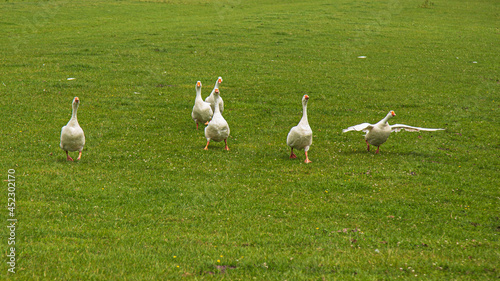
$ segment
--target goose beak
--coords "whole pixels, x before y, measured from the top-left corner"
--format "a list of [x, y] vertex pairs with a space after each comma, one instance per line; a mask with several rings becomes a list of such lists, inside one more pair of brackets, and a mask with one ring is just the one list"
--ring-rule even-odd
[[218, 83], [222, 83], [222, 78], [220, 77], [219, 76]]
[[389, 112], [393, 115], [391, 116], [395, 116], [396, 115], [394, 111]]
[[219, 89], [215, 89], [215, 93], [219, 94]]
[[310, 98], [308, 97], [310, 96], [306, 95], [303, 97], [307, 100]]
[[80, 98], [76, 97], [74, 99], [76, 103], [79, 103], [79, 99]]
[[197, 83], [197, 87], [201, 87], [201, 82], [199, 80]]

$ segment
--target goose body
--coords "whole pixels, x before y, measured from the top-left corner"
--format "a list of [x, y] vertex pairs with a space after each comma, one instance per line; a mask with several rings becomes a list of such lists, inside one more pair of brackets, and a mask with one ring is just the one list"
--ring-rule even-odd
[[394, 111], [390, 111], [385, 117], [376, 124], [364, 123], [353, 126], [343, 130], [343, 132], [356, 131], [362, 131], [366, 132], [365, 139], [367, 145], [367, 149], [369, 152], [370, 144], [378, 147], [377, 148], [376, 153], [379, 153], [379, 146], [386, 142], [392, 131], [393, 132], [398, 132], [404, 130], [412, 132], [419, 131], [434, 131], [443, 130], [445, 129], [424, 128], [420, 127], [416, 127], [402, 124], [389, 125], [388, 120], [396, 115]]
[[85, 142], [85, 138], [84, 133], [78, 122], [77, 117], [77, 113], [79, 102], [79, 97], [74, 97], [72, 104], [72, 116], [67, 125], [62, 127], [61, 131], [60, 146], [66, 153], [68, 162], [74, 160], [69, 156], [68, 151], [79, 151], [79, 155], [77, 161], [81, 159], [82, 152]]
[[297, 126], [292, 127], [288, 134], [287, 139], [287, 145], [291, 147], [291, 153], [290, 158], [294, 159], [294, 158], [298, 157], [294, 154], [293, 149], [300, 149], [298, 150], [304, 149], [306, 158], [304, 163], [309, 163], [311, 162], [308, 157], [308, 151], [312, 143], [312, 131], [309, 125], [307, 117], [307, 104], [309, 97], [308, 95], [304, 95], [302, 99], [303, 111], [303, 115], [300, 121]]
[[[218, 91], [219, 87], [219, 85], [223, 82], [222, 77], [218, 77], [218, 78], [215, 84], [214, 88], [211, 93], [205, 100], [205, 102], [209, 102], [213, 112], [214, 111], [215, 113], [215, 98], [214, 96], [216, 88]], [[219, 95], [219, 107], [221, 114], [224, 110], [224, 104], [223, 100]]]
[[215, 89], [214, 93], [215, 103], [215, 110], [212, 118], [207, 127], [205, 127], [205, 135], [207, 142], [206, 147], [203, 149], [208, 150], [208, 146], [211, 141], [219, 142], [224, 140], [225, 144], [225, 150], [229, 150], [227, 143], [227, 139], [230, 133], [230, 130], [228, 124], [221, 114], [218, 101], [220, 99], [219, 94], [219, 90]]
[[196, 85], [196, 97], [192, 112], [192, 119], [195, 121], [196, 125], [196, 129], [198, 129], [200, 123], [204, 124], [208, 122], [212, 118], [213, 114], [212, 107], [211, 109], [210, 103], [203, 101], [203, 100], [201, 96], [201, 88], [202, 86], [201, 81], [198, 81]]

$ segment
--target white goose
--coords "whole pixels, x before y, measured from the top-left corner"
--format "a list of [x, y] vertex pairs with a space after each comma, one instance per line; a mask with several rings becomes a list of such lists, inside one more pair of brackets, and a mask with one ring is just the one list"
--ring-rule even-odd
[[309, 125], [307, 117], [307, 104], [309, 97], [308, 95], [304, 95], [302, 99], [303, 115], [298, 125], [292, 128], [291, 129], [287, 137], [287, 145], [291, 147], [291, 153], [290, 158], [294, 159], [294, 158], [298, 157], [294, 154], [293, 149], [304, 149], [306, 158], [304, 163], [309, 163], [311, 162], [308, 157], [308, 152], [309, 148], [312, 143], [312, 131]]
[[68, 151], [79, 151], [79, 155], [77, 161], [81, 159], [82, 152], [85, 142], [85, 138], [84, 133], [77, 120], [77, 113], [79, 102], [80, 102], [78, 97], [74, 97], [72, 104], [72, 116], [66, 126], [63, 126], [61, 131], [60, 146], [66, 153], [68, 162], [74, 160], [69, 156]]
[[205, 127], [205, 136], [207, 140], [207, 143], [204, 149], [208, 151], [208, 146], [211, 140], [218, 142], [224, 140], [225, 144], [225, 150], [229, 150], [227, 143], [227, 139], [230, 133], [230, 130], [228, 124], [221, 114], [219, 106], [219, 102], [220, 98], [219, 93], [219, 89], [215, 89], [214, 94], [215, 106], [215, 110], [212, 118], [207, 127]]
[[[204, 101], [210, 103], [212, 109], [215, 113], [215, 101], [214, 94], [216, 89], [219, 89], [219, 85], [223, 82], [222, 77], [218, 77], [218, 78], [215, 84], [214, 88], [211, 93]], [[224, 110], [224, 103], [221, 97], [220, 97], [219, 101], [220, 103], [220, 107], [219, 107], [221, 114]]]
[[371, 145], [377, 146], [377, 149], [375, 153], [379, 153], [379, 146], [385, 143], [392, 131], [393, 132], [398, 132], [403, 129], [404, 130], [412, 132], [421, 131], [432, 131], [445, 130], [443, 129], [423, 128], [419, 127], [415, 127], [402, 124], [389, 125], [388, 122], [389, 119], [396, 115], [394, 111], [390, 111], [382, 120], [375, 124], [364, 123], [353, 126], [343, 130], [344, 133], [350, 131], [362, 131], [366, 132], [365, 139], [367, 146], [367, 150], [369, 151]]
[[196, 97], [192, 112], [192, 118], [195, 122], [197, 131], [200, 123], [207, 125], [213, 115], [213, 111], [211, 108], [210, 103], [203, 101], [202, 97], [201, 96], [201, 88], [202, 86], [201, 81], [198, 81], [196, 85]]

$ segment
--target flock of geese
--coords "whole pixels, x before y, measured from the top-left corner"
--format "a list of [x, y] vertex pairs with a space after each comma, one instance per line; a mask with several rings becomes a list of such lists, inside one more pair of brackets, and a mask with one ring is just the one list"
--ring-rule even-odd
[[[200, 80], [196, 82], [196, 97], [191, 116], [195, 123], [198, 130], [200, 123], [206, 125], [204, 130], [207, 143], [204, 149], [207, 151], [210, 141], [220, 142], [225, 141], [225, 150], [229, 150], [227, 142], [230, 132], [229, 125], [222, 115], [224, 108], [224, 103], [220, 95], [219, 87], [222, 82], [222, 77], [218, 77], [214, 88], [209, 96], [203, 101], [201, 91], [202, 84]], [[390, 111], [385, 117], [376, 124], [364, 123], [349, 127], [342, 132], [357, 131], [362, 131], [366, 133], [365, 138], [368, 152], [371, 145], [378, 147], [375, 153], [379, 153], [380, 145], [386, 142], [391, 132], [397, 132], [404, 130], [412, 132], [419, 131], [436, 131], [445, 129], [439, 129], [415, 127], [402, 124], [389, 125], [388, 120], [395, 116], [395, 111]], [[72, 104], [72, 115], [67, 125], [62, 127], [60, 142], [60, 146], [66, 153], [68, 161], [73, 161], [68, 152], [79, 151], [77, 160], [81, 159], [83, 148], [85, 144], [85, 138], [84, 133], [77, 120], [77, 114], [78, 106], [80, 101], [78, 97], [74, 97]], [[297, 158], [293, 150], [296, 149], [305, 151], [305, 163], [310, 163], [308, 156], [308, 151], [312, 143], [312, 131], [309, 125], [307, 117], [307, 103], [309, 99], [308, 95], [302, 96], [302, 104], [303, 110], [302, 117], [297, 126], [292, 127], [287, 136], [287, 144], [291, 149], [290, 159]]]

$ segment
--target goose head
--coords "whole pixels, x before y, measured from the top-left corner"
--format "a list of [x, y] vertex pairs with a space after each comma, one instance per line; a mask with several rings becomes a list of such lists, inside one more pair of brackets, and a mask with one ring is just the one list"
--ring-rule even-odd
[[217, 84], [219, 84], [223, 82], [222, 77], [218, 77]]
[[391, 110], [380, 122], [380, 123], [384, 124], [388, 122], [388, 120], [395, 116], [396, 115], [394, 111]]
[[70, 121], [71, 122], [73, 120], [77, 122], [76, 120], [77, 118], [77, 112], [80, 101], [78, 97], [74, 97], [72, 104], [72, 117]]
[[386, 121], [395, 116], [396, 115], [394, 111], [390, 110], [392, 111], [389, 111], [385, 118], [384, 118]]
[[80, 102], [79, 98], [78, 97], [74, 97], [72, 104], [73, 108], [73, 109], [77, 109]]
[[307, 104], [309, 97], [308, 95], [304, 95], [302, 99], [302, 102], [303, 106], [307, 105]]

